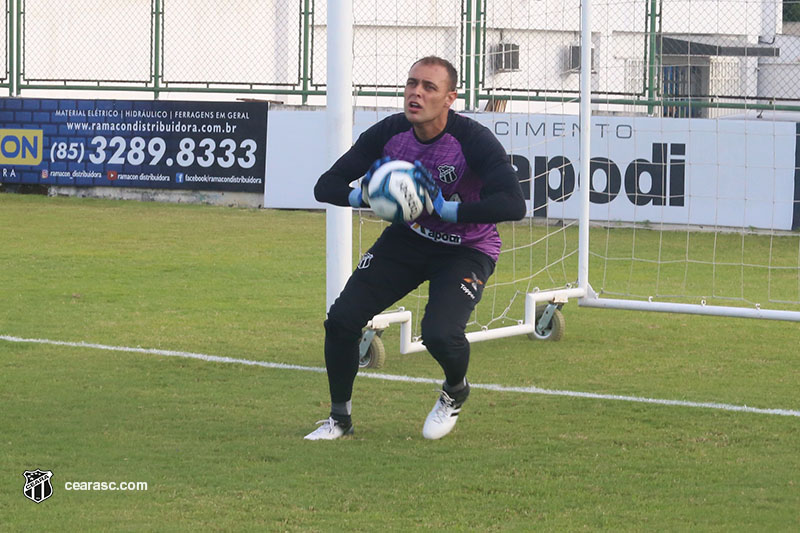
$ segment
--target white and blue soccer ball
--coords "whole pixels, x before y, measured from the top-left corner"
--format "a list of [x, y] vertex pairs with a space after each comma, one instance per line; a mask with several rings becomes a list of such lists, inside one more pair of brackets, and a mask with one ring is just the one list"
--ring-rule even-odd
[[414, 165], [406, 161], [394, 160], [382, 165], [372, 173], [367, 190], [369, 204], [374, 213], [382, 219], [392, 222], [410, 222], [418, 218], [425, 211], [426, 195], [424, 187], [414, 179]]

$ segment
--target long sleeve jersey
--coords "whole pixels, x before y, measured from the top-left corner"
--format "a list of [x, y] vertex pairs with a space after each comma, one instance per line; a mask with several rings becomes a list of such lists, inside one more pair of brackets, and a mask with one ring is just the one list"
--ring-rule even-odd
[[457, 114], [450, 110], [445, 130], [434, 138], [424, 142], [417, 139], [411, 124], [401, 112], [380, 121], [361, 134], [353, 147], [319, 178], [314, 190], [317, 201], [349, 207], [350, 183], [364, 174], [375, 160], [385, 157], [412, 162], [418, 160], [429, 170], [439, 185], [446, 200], [460, 202], [456, 223], [444, 222], [435, 214], [424, 213], [416, 220], [407, 224], [410, 229], [427, 238], [446, 245], [466, 246], [481, 251], [496, 261], [499, 255], [501, 242], [496, 226], [498, 222], [524, 218], [526, 205], [517, 176], [502, 146], [489, 129], [469, 118]]

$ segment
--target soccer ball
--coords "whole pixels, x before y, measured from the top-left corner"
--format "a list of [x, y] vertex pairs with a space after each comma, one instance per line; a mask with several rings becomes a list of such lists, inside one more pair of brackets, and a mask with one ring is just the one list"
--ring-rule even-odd
[[426, 203], [424, 187], [413, 178], [414, 165], [406, 161], [394, 160], [384, 164], [374, 171], [369, 183], [367, 192], [370, 206], [375, 214], [381, 218], [390, 222], [410, 222], [418, 218], [423, 212]]

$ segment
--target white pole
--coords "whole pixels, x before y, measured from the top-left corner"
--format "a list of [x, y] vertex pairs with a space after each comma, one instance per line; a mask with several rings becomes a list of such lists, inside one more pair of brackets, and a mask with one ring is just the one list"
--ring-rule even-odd
[[20, 71], [21, 65], [15, 64], [17, 56], [17, 43], [21, 41], [17, 39], [17, 35], [20, 30], [16, 25], [16, 0], [11, 0], [7, 3], [8, 13], [8, 30], [7, 38], [10, 40], [6, 43], [8, 47], [7, 55], [9, 63], [8, 67], [10, 67], [8, 71], [9, 77], [9, 97], [18, 96], [19, 89], [16, 84], [17, 78], [16, 73]]
[[758, 307], [745, 308], [705, 305], [701, 304], [685, 304], [666, 302], [656, 302], [640, 300], [620, 300], [609, 298], [587, 298], [581, 301], [581, 306], [599, 308], [659, 312], [690, 314], [742, 318], [753, 318], [800, 322], [800, 312], [784, 310], [769, 310]]
[[589, 226], [590, 208], [589, 195], [591, 179], [590, 170], [591, 118], [591, 49], [592, 45], [591, 34], [591, 25], [590, 0], [581, 0], [581, 58], [580, 81], [580, 190], [581, 210], [579, 216], [579, 249], [578, 284], [579, 288], [586, 290], [588, 286], [589, 263]]
[[[352, 55], [353, 11], [352, 0], [339, 0], [328, 3], [327, 28], [327, 107], [326, 120], [327, 142], [327, 161], [329, 167], [345, 152], [351, 147], [353, 122], [352, 113]], [[328, 206], [326, 210], [326, 311], [330, 307], [341, 291], [352, 271], [352, 209], [348, 207]]]

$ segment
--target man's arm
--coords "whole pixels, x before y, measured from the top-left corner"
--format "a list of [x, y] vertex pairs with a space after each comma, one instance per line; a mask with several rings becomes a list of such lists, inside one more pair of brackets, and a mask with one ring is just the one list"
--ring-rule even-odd
[[[399, 128], [403, 127], [403, 115], [399, 114], [380, 121], [372, 126], [361, 134], [353, 146], [335, 162], [333, 166], [320, 177], [314, 189], [315, 197], [317, 201], [345, 207], [351, 206], [350, 199], [351, 192], [356, 190], [349, 184], [364, 175], [374, 162], [382, 158], [384, 145], [390, 136]], [[363, 200], [360, 207], [367, 207]]]
[[350, 208], [349, 196], [353, 189], [349, 184], [364, 174], [368, 169], [374, 158], [365, 154], [362, 148], [357, 143], [338, 159], [330, 169], [321, 175], [314, 188], [314, 194], [317, 201]]
[[479, 202], [459, 204], [456, 222], [463, 223], [494, 223], [512, 220], [521, 220], [525, 216], [527, 208], [522, 190], [516, 172], [510, 162], [505, 150], [490, 130], [474, 122], [469, 137], [462, 142], [467, 163], [483, 182]]
[[481, 191], [481, 200], [473, 203], [466, 203], [459, 205], [457, 221], [461, 223], [494, 223], [515, 220], [521, 220], [525, 216], [527, 208], [517, 175], [509, 164], [510, 169], [496, 169], [485, 177], [486, 184]]

